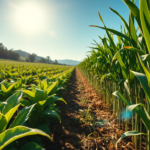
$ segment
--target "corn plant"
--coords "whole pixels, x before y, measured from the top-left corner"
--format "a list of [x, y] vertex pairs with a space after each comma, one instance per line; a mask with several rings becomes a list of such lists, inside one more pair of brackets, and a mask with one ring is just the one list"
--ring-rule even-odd
[[[92, 25], [92, 27], [96, 27], [105, 30], [107, 37], [99, 37], [102, 42], [103, 43], [99, 44], [95, 41], [94, 46], [89, 48], [92, 49], [91, 53], [78, 67], [82, 74], [86, 76], [91, 83], [93, 83], [96, 88], [100, 88], [100, 94], [104, 95], [104, 100], [109, 107], [112, 102], [113, 108], [113, 113], [117, 115], [120, 119], [118, 123], [119, 123], [120, 127], [122, 123], [122, 129], [126, 131], [118, 141], [124, 137], [134, 135], [133, 141], [135, 144], [135, 149], [138, 149], [137, 135], [141, 135], [141, 132], [143, 132], [141, 127], [143, 122], [147, 130], [147, 149], [150, 149], [150, 132], [149, 128], [150, 120], [149, 122], [150, 104], [149, 96], [150, 80], [149, 56], [150, 50], [149, 37], [149, 22], [150, 18], [149, 16], [150, 6], [150, 2], [147, 0], [140, 0], [140, 10], [136, 5], [134, 1], [127, 0], [123, 0], [130, 10], [129, 19], [129, 23], [127, 23], [123, 17], [115, 10], [111, 8], [110, 9], [114, 13], [123, 21], [124, 27], [121, 26], [121, 31], [117, 31], [113, 29], [107, 28], [99, 12], [98, 14], [103, 26]], [[135, 112], [135, 118], [132, 112], [132, 131], [127, 131], [128, 125], [129, 120], [127, 118], [126, 122], [120, 121], [125, 117], [118, 114], [127, 107], [126, 112], [131, 111]], [[118, 39], [118, 43], [116, 45], [113, 38], [113, 34], [117, 35]], [[113, 100], [113, 102], [110, 101], [110, 97], [108, 96], [112, 94], [116, 96]], [[101, 81], [99, 86], [97, 82], [93, 76], [95, 74], [96, 78]], [[139, 131], [138, 120], [139, 116], [141, 118], [140, 123], [140, 132]], [[138, 27], [138, 33], [137, 31], [134, 20], [136, 20]], [[140, 150], [141, 148], [141, 136], [140, 137]], [[146, 98], [146, 102], [142, 101]], [[117, 100], [120, 99], [121, 101]]]

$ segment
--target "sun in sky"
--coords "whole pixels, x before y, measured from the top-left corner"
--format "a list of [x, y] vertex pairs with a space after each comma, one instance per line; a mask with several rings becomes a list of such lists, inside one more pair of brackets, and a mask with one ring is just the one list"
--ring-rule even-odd
[[45, 30], [46, 26], [47, 15], [45, 10], [40, 3], [33, 1], [23, 1], [14, 5], [13, 3], [14, 8], [14, 12], [12, 14], [13, 22], [16, 28], [16, 29], [25, 34], [32, 35], [34, 35], [44, 30]]

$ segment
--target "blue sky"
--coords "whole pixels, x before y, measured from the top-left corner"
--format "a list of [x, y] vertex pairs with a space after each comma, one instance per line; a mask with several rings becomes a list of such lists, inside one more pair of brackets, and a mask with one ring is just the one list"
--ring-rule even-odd
[[[52, 60], [57, 59], [71, 59], [81, 61], [86, 57], [87, 51], [91, 50], [87, 47], [91, 45], [93, 39], [100, 43], [98, 36], [99, 34], [102, 38], [105, 34], [105, 31], [97, 28], [89, 27], [89, 25], [96, 25], [103, 26], [98, 16], [98, 11], [100, 12], [107, 27], [115, 29], [120, 31], [120, 24], [124, 25], [123, 24], [119, 17], [111, 11], [108, 7], [109, 6], [117, 11], [127, 20], [129, 15], [129, 10], [122, 0], [0, 0], [0, 43], [3, 43], [8, 49], [12, 48], [16, 50], [20, 49], [27, 52], [36, 54], [43, 57], [50, 56]], [[30, 7], [30, 3], [34, 12], [29, 12], [31, 11]], [[139, 5], [139, 0], [137, 0], [137, 4]]]

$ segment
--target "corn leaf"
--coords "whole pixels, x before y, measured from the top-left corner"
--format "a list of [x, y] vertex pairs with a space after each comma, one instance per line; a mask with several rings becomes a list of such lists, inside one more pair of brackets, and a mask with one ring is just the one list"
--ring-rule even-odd
[[123, 133], [121, 137], [120, 137], [116, 143], [116, 144], [122, 140], [124, 138], [128, 136], [137, 136], [142, 134], [147, 135], [145, 133], [141, 133], [137, 131], [128, 131], [124, 133]]
[[147, 1], [145, 0], [141, 0], [140, 3], [140, 15], [141, 21], [143, 32], [147, 47], [148, 47], [149, 55], [150, 53], [150, 41], [149, 43], [150, 39], [150, 16], [148, 8]]
[[[143, 122], [149, 131], [150, 129], [150, 123], [149, 125], [150, 120], [149, 119], [145, 113], [140, 107], [136, 107], [136, 109], [135, 107], [133, 111], [138, 114], [141, 118]], [[129, 106], [134, 104], [131, 103], [123, 97], [121, 93], [117, 91], [116, 91], [111, 94], [117, 97], [121, 100], [126, 104]]]
[[141, 31], [142, 32], [141, 22], [140, 17], [140, 12], [138, 8], [134, 3], [129, 0], [123, 0], [123, 1], [128, 7], [135, 18], [138, 24]]
[[130, 38], [122, 33], [116, 30], [104, 27], [102, 27], [94, 25], [90, 25], [91, 27], [95, 27], [103, 29], [113, 33], [117, 35], [122, 37], [123, 38], [124, 38], [130, 42], [131, 42]]

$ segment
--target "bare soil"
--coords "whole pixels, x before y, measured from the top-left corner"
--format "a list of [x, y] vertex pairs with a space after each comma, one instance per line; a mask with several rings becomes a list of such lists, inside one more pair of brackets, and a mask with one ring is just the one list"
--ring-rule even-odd
[[[96, 93], [94, 89], [92, 88], [81, 74], [76, 68], [67, 87], [67, 92], [64, 93], [63, 96], [67, 103], [67, 105], [60, 102], [58, 105], [61, 111], [61, 117], [62, 121], [61, 124], [56, 120], [50, 127], [51, 132], [51, 136], [54, 142], [50, 142], [47, 146], [46, 150], [99, 150], [117, 150], [115, 149], [122, 150], [134, 150], [134, 145], [131, 141], [131, 137], [124, 138], [117, 146], [117, 149], [115, 146], [116, 141], [118, 140], [124, 131], [122, 131], [118, 124], [117, 118], [113, 116], [111, 111], [107, 107]], [[81, 114], [81, 110], [85, 110], [86, 113], [89, 107], [91, 117], [95, 118], [93, 122], [99, 122], [99, 124], [93, 127], [90, 123], [84, 122], [85, 118]], [[143, 142], [142, 150], [146, 149], [145, 146], [146, 142]]]

